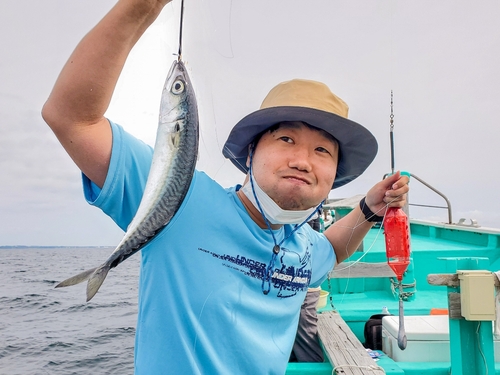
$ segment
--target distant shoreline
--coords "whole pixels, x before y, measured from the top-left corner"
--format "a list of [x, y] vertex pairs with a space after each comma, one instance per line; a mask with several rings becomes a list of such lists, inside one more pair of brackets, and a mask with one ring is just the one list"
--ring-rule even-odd
[[33, 245], [2, 245], [1, 244], [0, 249], [41, 249], [48, 248], [46, 249], [61, 248], [67, 248], [65, 249], [72, 248], [111, 248], [116, 247], [112, 245], [106, 246], [78, 246], [74, 245], [74, 246], [69, 245], [47, 246], [48, 245], [43, 246]]

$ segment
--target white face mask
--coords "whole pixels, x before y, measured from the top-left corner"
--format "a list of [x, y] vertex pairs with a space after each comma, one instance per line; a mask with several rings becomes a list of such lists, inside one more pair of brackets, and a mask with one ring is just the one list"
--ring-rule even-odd
[[[271, 224], [301, 224], [311, 217], [318, 207], [313, 207], [306, 210], [284, 210], [270, 197], [262, 190], [255, 179], [251, 177], [253, 183], [255, 194], [252, 190], [252, 183], [249, 181], [240, 189], [256, 208], [263, 211], [262, 213], [268, 220]], [[254, 199], [256, 195], [257, 199]], [[260, 208], [258, 202], [260, 203]]]

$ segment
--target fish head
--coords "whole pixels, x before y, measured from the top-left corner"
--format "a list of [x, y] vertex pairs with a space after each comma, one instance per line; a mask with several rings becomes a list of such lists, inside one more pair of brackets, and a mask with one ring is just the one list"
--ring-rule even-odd
[[175, 60], [171, 67], [163, 88], [160, 109], [159, 122], [159, 126], [165, 128], [163, 129], [172, 134], [172, 142], [175, 147], [178, 142], [178, 136], [185, 124], [189, 116], [193, 113], [192, 108], [197, 105], [193, 89], [185, 66], [182, 61]]

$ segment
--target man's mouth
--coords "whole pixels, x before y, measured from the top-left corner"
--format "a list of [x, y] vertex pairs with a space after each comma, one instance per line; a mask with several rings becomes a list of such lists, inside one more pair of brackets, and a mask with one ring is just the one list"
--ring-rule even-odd
[[290, 175], [282, 177], [288, 180], [293, 181], [293, 180], [301, 182], [309, 185], [310, 183], [311, 182], [307, 179], [301, 176]]

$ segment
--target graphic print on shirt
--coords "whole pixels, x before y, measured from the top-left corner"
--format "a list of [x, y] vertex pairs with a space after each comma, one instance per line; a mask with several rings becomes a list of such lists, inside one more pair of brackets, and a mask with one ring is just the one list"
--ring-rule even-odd
[[[298, 291], [306, 291], [310, 283], [311, 277], [311, 268], [310, 264], [311, 258], [309, 245], [303, 255], [303, 256], [282, 246], [274, 267], [271, 278], [273, 288], [278, 290], [277, 296], [281, 298], [287, 298], [296, 295]], [[266, 272], [267, 264], [241, 255], [234, 256], [226, 254], [220, 254], [216, 252], [202, 248], [197, 249], [211, 255], [220, 261], [222, 266], [228, 267], [255, 279], [262, 280]], [[272, 255], [271, 249], [269, 253], [269, 259]]]

